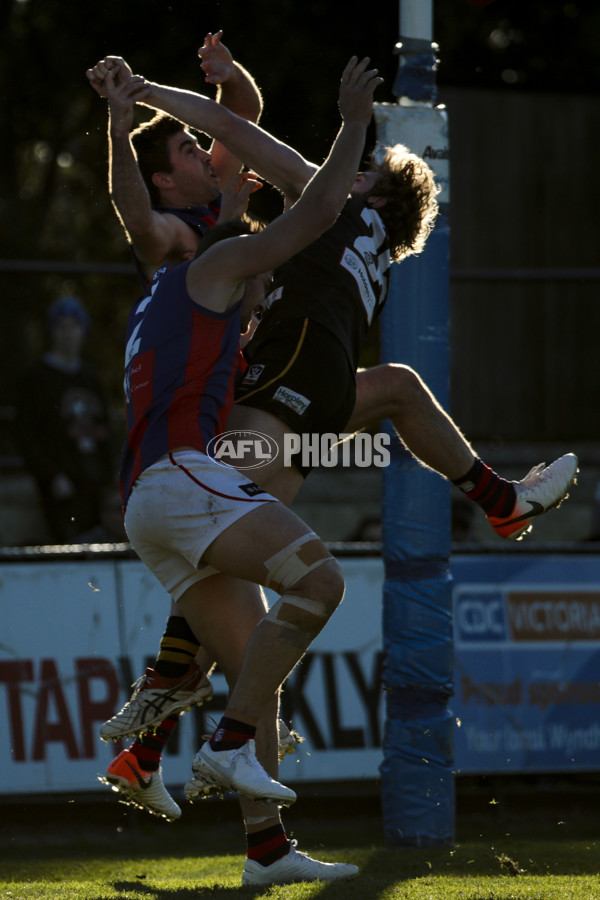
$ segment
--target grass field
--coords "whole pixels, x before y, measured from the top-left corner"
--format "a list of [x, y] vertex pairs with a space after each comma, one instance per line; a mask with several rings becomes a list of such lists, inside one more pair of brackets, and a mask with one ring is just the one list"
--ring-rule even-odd
[[597, 813], [599, 794], [597, 783], [513, 792], [487, 785], [459, 795], [455, 846], [425, 850], [386, 848], [378, 798], [304, 799], [303, 808], [286, 812], [287, 832], [298, 840], [300, 848], [323, 860], [343, 860], [357, 864], [361, 871], [356, 880], [327, 884], [307, 884], [244, 889], [239, 885], [244, 858], [244, 841], [235, 801], [185, 806], [183, 820], [170, 826], [107, 799], [94, 803], [72, 800], [58, 804], [4, 804], [0, 832], [0, 899], [23, 900], [191, 900], [210, 897], [220, 900], [236, 897], [299, 900], [316, 897], [331, 900], [522, 900], [600, 900], [600, 830]]

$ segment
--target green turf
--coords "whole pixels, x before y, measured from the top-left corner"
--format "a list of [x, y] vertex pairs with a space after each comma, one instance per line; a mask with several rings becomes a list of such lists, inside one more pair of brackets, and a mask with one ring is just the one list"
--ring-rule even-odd
[[303, 812], [292, 807], [285, 815], [289, 833], [298, 839], [299, 848], [321, 859], [350, 861], [361, 867], [358, 878], [345, 882], [242, 889], [240, 881], [244, 858], [243, 835], [235, 802], [185, 806], [183, 820], [171, 826], [111, 801], [98, 806], [80, 803], [4, 806], [0, 835], [0, 900], [113, 900], [186, 900], [243, 898], [349, 900], [600, 900], [600, 832], [596, 820], [597, 792], [556, 795], [551, 803], [534, 792], [519, 799], [490, 797], [489, 792], [472, 796], [457, 821], [457, 840], [453, 847], [429, 849], [386, 848], [378, 803], [338, 799], [305, 803]]
[[514, 841], [507, 839], [494, 846], [485, 841], [465, 843], [450, 850], [423, 851], [387, 850], [378, 847], [306, 848], [323, 859], [341, 859], [359, 864], [361, 873], [355, 880], [328, 885], [296, 885], [260, 889], [239, 887], [243, 855], [167, 856], [157, 851], [152, 857], [118, 858], [97, 857], [87, 852], [77, 859], [73, 855], [39, 859], [33, 850], [28, 859], [3, 860], [1, 868], [0, 897], [10, 897], [14, 900], [63, 900], [104, 900], [110, 898], [136, 900], [188, 900], [205, 897], [224, 898], [237, 896], [299, 899], [320, 896], [333, 900], [362, 900], [394, 898], [398, 900], [517, 900], [596, 900], [600, 895], [600, 878], [597, 874], [600, 844], [584, 841], [560, 842]]

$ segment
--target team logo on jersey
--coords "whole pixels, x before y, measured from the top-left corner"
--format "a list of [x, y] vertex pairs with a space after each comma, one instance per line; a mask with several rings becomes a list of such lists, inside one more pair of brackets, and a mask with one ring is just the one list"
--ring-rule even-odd
[[292, 390], [284, 386], [280, 386], [273, 395], [273, 399], [278, 401], [292, 409], [299, 415], [304, 414], [310, 405], [311, 401], [299, 393]]
[[358, 258], [354, 252], [348, 249], [347, 248], [343, 258], [342, 264], [345, 268], [350, 269], [357, 269], [359, 264]]
[[263, 364], [254, 364], [250, 365], [243, 379], [242, 384], [255, 384], [258, 380], [261, 374], [265, 367]]
[[207, 446], [207, 455], [219, 464], [229, 468], [233, 467], [239, 470], [256, 469], [267, 465], [279, 455], [279, 448], [275, 440], [268, 435], [260, 432], [249, 430], [233, 430], [218, 435], [211, 439]]

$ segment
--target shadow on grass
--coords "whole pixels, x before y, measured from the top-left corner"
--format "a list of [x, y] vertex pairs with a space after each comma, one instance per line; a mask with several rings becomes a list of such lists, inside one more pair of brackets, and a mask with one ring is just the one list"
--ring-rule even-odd
[[154, 900], [202, 900], [202, 898], [212, 898], [224, 900], [243, 894], [249, 900], [253, 897], [263, 896], [267, 888], [263, 886], [251, 887], [213, 885], [202, 887], [179, 888], [175, 889], [161, 888], [154, 885], [144, 885], [142, 881], [129, 881], [113, 882], [111, 886], [116, 891], [122, 892], [125, 898], [134, 891], [142, 895], [146, 893]]
[[[400, 883], [421, 878], [451, 876], [458, 878], [502, 878], [519, 880], [528, 875], [596, 875], [599, 845], [592, 842], [578, 842], [564, 845], [548, 842], [532, 842], [522, 839], [513, 841], [497, 841], [492, 844], [471, 842], [451, 848], [406, 848], [396, 849], [362, 848], [349, 853], [340, 850], [340, 858], [359, 864], [360, 872], [357, 878], [314, 886], [320, 900], [325, 900], [342, 897], [346, 900], [379, 900]], [[188, 889], [162, 890], [153, 886], [145, 889], [142, 882], [114, 882], [114, 887], [125, 894], [135, 888], [140, 893], [146, 892], [157, 900], [195, 900], [209, 897], [221, 900], [238, 896], [249, 898], [264, 895], [267, 887], [222, 886], [217, 883]], [[531, 894], [531, 900], [544, 899]], [[482, 895], [481, 900], [490, 900]]]
[[[599, 843], [579, 841], [566, 845], [549, 842], [533, 842], [522, 839], [517, 841], [497, 841], [493, 843], [473, 842], [449, 848], [428, 848], [374, 849], [370, 851], [356, 851], [349, 860], [359, 865], [361, 874], [355, 879], [344, 883], [344, 900], [378, 900], [399, 883], [429, 877], [479, 878], [483, 877], [521, 880], [527, 876], [574, 876], [597, 875]], [[327, 900], [328, 895], [339, 897], [341, 882], [336, 882], [321, 889], [318, 900]], [[539, 900], [533, 894], [530, 900]]]

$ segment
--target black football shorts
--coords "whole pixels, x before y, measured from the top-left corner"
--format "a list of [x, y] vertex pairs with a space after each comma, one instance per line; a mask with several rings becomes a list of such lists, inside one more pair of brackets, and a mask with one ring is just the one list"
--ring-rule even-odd
[[[355, 375], [342, 344], [326, 327], [310, 319], [298, 317], [283, 320], [272, 325], [264, 336], [260, 336], [260, 326], [246, 349], [248, 367], [236, 388], [236, 403], [260, 409], [273, 415], [299, 434], [343, 433], [354, 408], [356, 397]], [[309, 470], [298, 466], [305, 476]]]

